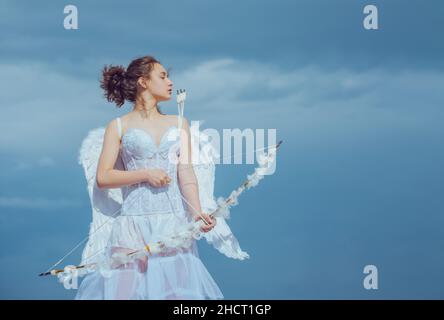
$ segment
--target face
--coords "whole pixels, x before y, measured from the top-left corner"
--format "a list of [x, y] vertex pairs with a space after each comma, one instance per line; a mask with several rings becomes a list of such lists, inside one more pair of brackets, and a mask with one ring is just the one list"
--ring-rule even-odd
[[163, 101], [168, 100], [172, 97], [173, 83], [169, 78], [169, 74], [161, 64], [156, 63], [150, 75], [150, 79], [146, 82], [147, 88], [153, 97], [158, 101]]

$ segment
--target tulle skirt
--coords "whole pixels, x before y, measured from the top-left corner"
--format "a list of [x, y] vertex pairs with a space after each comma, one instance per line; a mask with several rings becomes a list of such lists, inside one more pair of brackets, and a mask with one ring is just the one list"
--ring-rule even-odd
[[[106, 275], [98, 271], [87, 274], [80, 283], [75, 300], [125, 300], [129, 299], [156, 300], [179, 299], [187, 300], [196, 299], [224, 299], [223, 295], [219, 288], [199, 257], [196, 240], [192, 240], [192, 247], [171, 249], [157, 254], [147, 254], [131, 262], [113, 266]], [[115, 219], [104, 257], [108, 257], [117, 252], [126, 253], [143, 248], [148, 244], [165, 235], [172, 234], [179, 225], [191, 221], [186, 215], [178, 215], [171, 213], [163, 213], [161, 214], [131, 215], [121, 215]]]

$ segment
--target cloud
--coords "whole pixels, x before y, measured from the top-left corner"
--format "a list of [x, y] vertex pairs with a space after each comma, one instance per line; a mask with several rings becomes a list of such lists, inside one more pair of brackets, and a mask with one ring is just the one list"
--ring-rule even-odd
[[7, 59], [28, 59], [30, 55], [48, 63], [66, 62], [65, 67], [74, 71], [68, 64], [83, 56], [93, 56], [108, 59], [111, 53], [114, 57], [128, 58], [135, 54], [149, 51], [165, 61], [195, 62], [210, 57], [232, 56], [278, 63], [282, 66], [304, 65], [313, 62], [328, 66], [346, 65], [351, 68], [370, 69], [378, 64], [388, 68], [401, 68], [405, 66], [443, 70], [443, 55], [444, 43], [430, 31], [442, 29], [442, 14], [443, 4], [438, 1], [411, 1], [408, 7], [400, 0], [385, 1], [376, 0], [371, 3], [378, 7], [380, 18], [379, 31], [368, 31], [363, 28], [364, 6], [369, 4], [367, 0], [350, 1], [346, 0], [325, 1], [319, 0], [282, 0], [277, 3], [269, 1], [207, 1], [203, 0], [158, 2], [132, 2], [108, 1], [106, 6], [89, 1], [79, 0], [75, 3], [79, 11], [79, 30], [63, 30], [64, 3], [54, 2], [30, 4], [18, 1], [1, 1], [0, 6], [0, 18], [2, 56]]
[[14, 167], [12, 167], [10, 171], [14, 172], [15, 171], [21, 171], [41, 168], [48, 167], [54, 167], [56, 162], [53, 158], [49, 157], [43, 157], [34, 162], [31, 162], [26, 160], [22, 160], [16, 163]]
[[37, 209], [56, 209], [76, 207], [81, 206], [81, 202], [62, 198], [60, 199], [50, 199], [38, 197], [38, 198], [12, 197], [0, 196], [0, 207], [9, 208], [14, 208]]
[[[0, 81], [0, 85], [7, 89], [0, 92], [0, 101], [2, 105], [3, 116], [0, 122], [2, 126], [2, 135], [0, 135], [0, 148], [7, 151], [21, 153], [25, 155], [38, 154], [41, 158], [52, 157], [51, 153], [64, 152], [76, 142], [76, 137], [80, 132], [77, 128], [89, 125], [96, 119], [106, 117], [100, 105], [101, 94], [98, 87], [98, 81], [94, 79], [84, 79], [60, 72], [48, 65], [32, 62], [25, 62], [17, 64], [0, 64], [4, 75]], [[49, 160], [41, 160], [47, 164]]]
[[298, 133], [300, 129], [310, 127], [320, 132], [336, 128], [354, 128], [358, 130], [367, 128], [373, 121], [383, 121], [378, 125], [403, 125], [407, 122], [423, 122], [425, 118], [432, 120], [441, 111], [442, 97], [439, 88], [444, 87], [444, 78], [442, 72], [413, 69], [406, 69], [395, 71], [388, 71], [377, 68], [365, 71], [357, 71], [344, 68], [326, 70], [314, 65], [288, 70], [254, 61], [240, 61], [232, 59], [222, 59], [205, 62], [187, 69], [176, 76], [176, 83], [181, 87], [186, 85], [189, 96], [187, 102], [189, 115], [225, 126], [242, 126], [268, 128], [278, 128], [289, 133]]
[[[89, 231], [90, 209], [78, 210], [76, 200], [86, 196], [84, 178], [77, 164], [77, 151], [88, 131], [129, 110], [128, 105], [121, 111], [103, 99], [98, 80], [103, 63], [124, 64], [135, 54], [152, 53], [173, 70], [174, 86], [188, 90], [185, 114], [191, 120], [206, 120], [206, 126], [225, 128], [277, 128], [278, 139], [284, 138], [279, 173], [243, 201], [244, 213], [231, 222], [246, 232], [238, 234], [242, 243], [253, 250], [267, 232], [281, 227], [282, 250], [297, 253], [285, 256], [282, 274], [287, 275], [288, 284], [275, 280], [269, 293], [251, 284], [267, 271], [267, 262], [281, 259], [281, 250], [270, 250], [265, 242], [249, 265], [233, 263], [233, 274], [245, 269], [247, 289], [232, 281], [224, 268], [217, 269], [229, 295], [239, 296], [319, 297], [319, 292], [331, 292], [330, 298], [344, 295], [358, 297], [363, 292], [348, 286], [346, 291], [335, 290], [339, 283], [360, 283], [353, 276], [353, 265], [377, 256], [391, 275], [396, 275], [401, 264], [412, 274], [427, 274], [427, 279], [414, 278], [415, 292], [402, 291], [405, 277], [393, 277], [392, 286], [379, 297], [411, 295], [418, 297], [426, 291], [432, 297], [443, 296], [432, 284], [439, 283], [443, 262], [434, 255], [436, 239], [442, 238], [439, 210], [443, 127], [442, 92], [443, 43], [429, 31], [440, 29], [442, 6], [435, 3], [405, 6], [402, 1], [379, 1], [382, 29], [377, 32], [362, 31], [362, 6], [367, 1], [290, 1], [257, 5], [250, 1], [235, 3], [236, 11], [225, 2], [157, 3], [133, 6], [115, 1], [106, 6], [79, 0], [80, 29], [75, 33], [62, 30], [63, 4], [54, 2], [31, 5], [7, 0], [0, 3], [1, 26], [2, 68], [0, 156], [5, 160], [4, 171], [16, 173], [4, 180], [1, 198], [3, 235], [4, 275], [11, 274], [9, 266], [18, 264], [20, 273], [34, 276], [11, 280], [5, 275], [3, 297], [62, 297], [58, 285], [48, 281], [46, 286], [34, 275], [61, 256]], [[238, 170], [218, 174], [216, 194], [226, 194], [244, 173]], [[331, 285], [316, 281], [326, 267], [340, 275]], [[58, 209], [41, 216], [36, 209], [71, 208], [63, 211], [63, 220], [57, 220]], [[9, 243], [32, 249], [38, 241], [41, 250], [13, 252]], [[175, 101], [160, 104], [167, 113], [176, 113]], [[248, 216], [260, 217], [254, 229], [248, 228]], [[70, 159], [70, 165], [63, 167], [62, 155]], [[421, 261], [416, 271], [409, 261]], [[283, 198], [280, 190], [289, 190], [291, 195]], [[13, 208], [24, 208], [28, 215]], [[394, 249], [403, 255], [390, 254]], [[283, 216], [268, 214], [277, 211]]]
[[[438, 90], [444, 86], [444, 78], [442, 73], [435, 71], [412, 69], [389, 71], [377, 68], [361, 72], [344, 68], [326, 70], [314, 65], [293, 69], [283, 69], [271, 64], [226, 58], [201, 62], [172, 75], [175, 88], [187, 88], [187, 94], [185, 114], [191, 120], [206, 120], [207, 125], [214, 128], [274, 128], [287, 133], [297, 133], [308, 128], [319, 133], [347, 128], [372, 130], [369, 125], [383, 126], [424, 124], [426, 120], [437, 120], [436, 115], [441, 114], [442, 97]], [[104, 100], [96, 78], [82, 78], [61, 72], [49, 65], [28, 62], [13, 65], [5, 64], [1, 65], [4, 75], [0, 81], [0, 85], [9, 89], [1, 91], [0, 98], [3, 106], [3, 115], [0, 121], [3, 133], [0, 137], [0, 148], [2, 152], [10, 151], [47, 157], [43, 164], [50, 165], [55, 154], [75, 154], [87, 132], [96, 127], [106, 125], [109, 120], [118, 116], [113, 105]], [[161, 104], [163, 112], [176, 114], [175, 99]], [[17, 169], [25, 169], [32, 166], [27, 162], [18, 165]], [[128, 112], [131, 107], [127, 104], [123, 111]], [[101, 69], [97, 63], [97, 74]], [[8, 79], [16, 79], [13, 83]], [[379, 120], [379, 124], [371, 123]]]

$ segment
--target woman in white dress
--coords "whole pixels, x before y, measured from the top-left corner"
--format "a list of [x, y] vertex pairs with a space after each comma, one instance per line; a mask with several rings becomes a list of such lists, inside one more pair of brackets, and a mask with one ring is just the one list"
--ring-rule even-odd
[[[213, 229], [216, 224], [216, 219], [201, 211], [197, 179], [191, 163], [191, 145], [189, 124], [185, 118], [161, 113], [157, 103], [171, 99], [173, 84], [161, 63], [151, 56], [145, 56], [132, 61], [126, 70], [123, 66], [105, 66], [101, 83], [108, 101], [113, 102], [120, 108], [126, 100], [134, 103], [133, 110], [122, 117], [112, 120], [106, 127], [102, 150], [97, 168], [96, 182], [100, 189], [128, 186], [123, 198], [121, 213], [113, 222], [111, 234], [107, 243], [105, 256], [111, 257], [115, 253], [128, 253], [155, 242], [160, 237], [173, 233], [176, 227], [203, 218], [208, 222], [200, 230], [207, 232]], [[79, 287], [75, 299], [222, 299], [223, 295], [199, 257], [196, 243], [194, 239], [191, 247], [173, 249], [157, 254], [146, 255], [128, 263], [114, 265], [109, 276], [105, 277], [98, 271], [86, 275]], [[115, 162], [120, 154], [126, 170], [115, 170]]]

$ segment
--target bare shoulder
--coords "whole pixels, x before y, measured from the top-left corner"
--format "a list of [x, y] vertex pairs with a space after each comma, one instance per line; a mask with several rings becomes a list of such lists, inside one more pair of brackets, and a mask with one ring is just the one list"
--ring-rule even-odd
[[[178, 125], [179, 121], [179, 116], [177, 115], [165, 115], [167, 118], [169, 122], [170, 120], [171, 125]], [[188, 120], [184, 117], [182, 117], [183, 125], [185, 127], [189, 127], [189, 125]]]
[[107, 132], [115, 130], [117, 130], [117, 119], [115, 118], [108, 122], [107, 127], [106, 125], [106, 130]]
[[107, 124], [105, 132], [105, 136], [119, 138], [118, 127], [117, 122], [117, 118], [116, 118], [114, 119], [113, 119]]
[[124, 114], [126, 115], [123, 115], [120, 117], [122, 126], [122, 128], [126, 128], [129, 120], [130, 118], [129, 114]]
[[[131, 117], [128, 113], [119, 117], [120, 119], [121, 125], [122, 135], [125, 134], [126, 130], [129, 126], [129, 123], [131, 123]], [[116, 122], [117, 122], [117, 118], [113, 120]]]
[[188, 118], [183, 117], [182, 123], [183, 121], [183, 127], [187, 130], [189, 130], [189, 123], [187, 119]]

